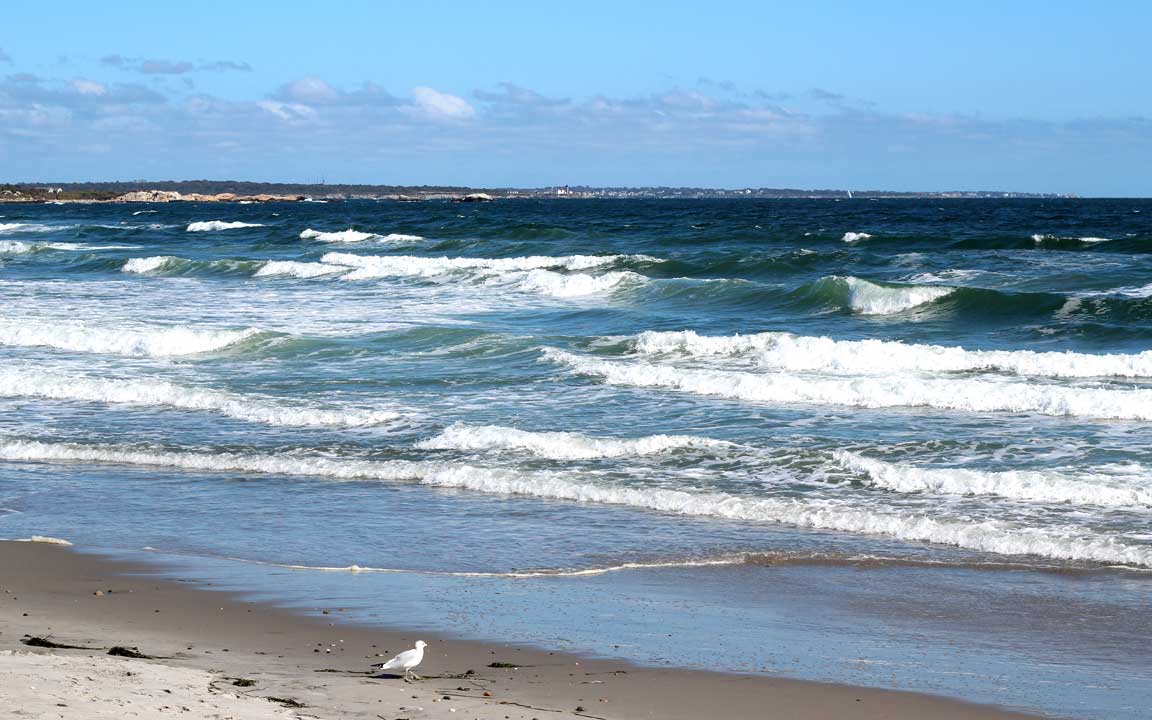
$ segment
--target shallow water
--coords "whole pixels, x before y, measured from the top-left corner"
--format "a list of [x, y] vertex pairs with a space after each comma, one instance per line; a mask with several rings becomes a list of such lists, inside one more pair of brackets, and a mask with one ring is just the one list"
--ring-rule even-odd
[[512, 201], [481, 205], [388, 203], [0, 206], [0, 536], [61, 535], [83, 546], [156, 553], [193, 572], [309, 608], [322, 596], [370, 621], [415, 623], [637, 659], [752, 671], [924, 690], [1084, 717], [1135, 718], [1152, 687], [1147, 675], [1152, 554], [1152, 481], [1145, 455], [1152, 416], [1152, 202], [1144, 201]]

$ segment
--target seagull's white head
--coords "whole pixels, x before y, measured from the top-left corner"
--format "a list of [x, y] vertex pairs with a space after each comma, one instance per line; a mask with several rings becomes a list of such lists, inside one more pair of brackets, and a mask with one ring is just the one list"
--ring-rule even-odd
[[415, 644], [416, 649], [422, 649], [427, 646], [426, 642], [422, 640], [418, 640]]

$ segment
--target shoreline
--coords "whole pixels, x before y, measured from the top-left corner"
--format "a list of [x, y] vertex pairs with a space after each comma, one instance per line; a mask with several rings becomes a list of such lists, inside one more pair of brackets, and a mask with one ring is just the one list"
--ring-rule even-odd
[[[614, 718], [761, 718], [769, 709], [782, 718], [939, 718], [945, 720], [1033, 718], [1038, 716], [926, 694], [763, 676], [647, 667], [526, 646], [459, 639], [448, 632], [425, 632], [339, 622], [341, 608], [320, 608], [318, 617], [245, 600], [239, 595], [175, 576], [156, 565], [122, 561], [47, 543], [0, 541], [0, 675], [34, 679], [38, 690], [29, 691], [17, 682], [0, 687], [0, 700], [8, 706], [30, 708], [58, 687], [72, 702], [54, 697], [50, 708], [62, 717], [86, 717], [68, 713], [93, 702], [78, 677], [91, 678], [100, 669], [149, 681], [156, 687], [131, 690], [123, 683], [114, 683], [127, 698], [109, 700], [144, 713], [173, 703], [164, 673], [178, 672], [202, 706], [223, 703], [235, 717], [263, 717], [270, 707], [288, 717], [413, 718]], [[416, 671], [427, 679], [413, 683], [367, 675], [368, 667], [410, 647], [417, 638], [430, 642], [424, 662]], [[39, 649], [20, 643], [25, 634], [92, 649]], [[109, 658], [108, 646], [135, 647], [155, 659]], [[303, 703], [298, 713], [269, 701], [269, 696]], [[234, 677], [255, 681], [252, 686], [233, 686]]]

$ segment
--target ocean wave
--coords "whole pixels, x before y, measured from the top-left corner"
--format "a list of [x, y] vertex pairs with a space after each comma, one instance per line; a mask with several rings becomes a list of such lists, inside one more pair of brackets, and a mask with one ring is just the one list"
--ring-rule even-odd
[[327, 253], [321, 258], [321, 262], [355, 268], [362, 272], [357, 275], [361, 279], [375, 277], [402, 276], [434, 277], [458, 271], [478, 270], [500, 272], [527, 271], [539, 269], [582, 270], [609, 267], [625, 262], [660, 262], [658, 258], [642, 255], [608, 255], [602, 256], [584, 255], [562, 256], [537, 256], [504, 258], [444, 257], [357, 255], [346, 253]]
[[938, 300], [954, 292], [955, 287], [925, 285], [883, 285], [852, 276], [827, 276], [801, 290], [815, 299], [822, 300], [863, 315], [888, 315], [897, 314]]
[[846, 232], [841, 239], [843, 242], [850, 243], [854, 243], [872, 238], [873, 235], [863, 232]]
[[494, 259], [488, 258], [448, 257], [432, 258], [413, 256], [367, 256], [342, 253], [328, 253], [321, 258], [321, 263], [350, 269], [341, 279], [353, 281], [390, 277], [412, 277], [437, 281], [452, 280], [462, 277], [466, 280], [491, 286], [500, 286], [556, 297], [573, 297], [603, 292], [628, 284], [639, 284], [646, 281], [646, 277], [628, 270], [607, 272], [598, 276], [576, 272], [568, 274], [553, 271], [559, 269], [572, 271], [608, 267], [624, 262], [652, 262], [658, 259], [636, 255], [586, 256], [582, 255], [557, 257], [539, 256]]
[[1125, 507], [1152, 506], [1152, 488], [1143, 483], [1135, 485], [1124, 484], [1118, 476], [1104, 474], [1070, 475], [1053, 471], [986, 471], [955, 468], [924, 468], [887, 462], [844, 451], [836, 451], [833, 456], [844, 468], [863, 476], [868, 484], [901, 493], [928, 493], [954, 495], [988, 495], [1027, 501], [1050, 503], [1066, 503], [1079, 506]]
[[0, 234], [25, 233], [38, 233], [53, 232], [70, 229], [75, 226], [69, 225], [48, 225], [32, 223], [0, 223]]
[[132, 258], [126, 261], [122, 268], [122, 272], [141, 274], [155, 272], [159, 270], [171, 267], [179, 263], [187, 261], [174, 256], [152, 256], [143, 258]]
[[170, 407], [185, 410], [214, 412], [240, 420], [278, 426], [302, 426], [363, 427], [393, 423], [402, 419], [401, 415], [392, 411], [368, 410], [330, 410], [304, 406], [287, 406], [266, 399], [245, 396], [218, 390], [183, 386], [169, 381], [145, 379], [133, 380], [92, 377], [83, 374], [2, 368], [0, 372], [0, 396], [93, 402], [115, 405]]
[[571, 432], [533, 432], [495, 425], [473, 426], [458, 423], [447, 428], [438, 435], [415, 445], [419, 449], [442, 450], [507, 450], [528, 452], [539, 457], [558, 460], [574, 460], [648, 455], [687, 449], [712, 449], [736, 447], [733, 443], [701, 437], [663, 434], [630, 439], [620, 438], [597, 438]]
[[289, 277], [305, 279], [347, 272], [348, 268], [329, 264], [294, 261], [267, 261], [255, 272], [254, 277]]
[[581, 296], [609, 291], [623, 285], [638, 285], [648, 281], [644, 276], [630, 271], [617, 271], [605, 273], [601, 275], [592, 275], [581, 273], [563, 274], [545, 270], [532, 270], [521, 276], [513, 276], [510, 280], [518, 289], [560, 298]]
[[196, 260], [174, 256], [152, 256], [141, 258], [130, 258], [121, 267], [122, 272], [138, 274], [187, 274], [200, 272], [215, 273], [244, 273], [259, 269], [266, 265], [265, 261], [230, 259]]
[[775, 332], [728, 336], [702, 336], [693, 331], [643, 332], [632, 341], [634, 351], [641, 354], [676, 354], [700, 358], [715, 356], [747, 356], [767, 367], [793, 371], [818, 371], [865, 374], [900, 372], [998, 372], [1029, 376], [1061, 378], [1120, 377], [1152, 377], [1152, 351], [1130, 354], [1090, 354], [1070, 352], [1039, 352], [1027, 350], [966, 350], [959, 347], [913, 344], [873, 339], [848, 341]]
[[643, 362], [610, 361], [581, 356], [546, 347], [543, 359], [564, 365], [581, 374], [599, 377], [610, 384], [676, 390], [694, 394], [767, 404], [814, 404], [867, 408], [918, 407], [975, 412], [1010, 412], [1093, 419], [1152, 420], [1152, 390], [1031, 384], [1014, 380], [954, 378], [927, 379], [904, 375], [857, 377], [811, 377], [785, 374], [693, 369]]
[[1060, 247], [1090, 245], [1111, 242], [1109, 238], [1089, 236], [1084, 237], [1068, 236], [1061, 236], [1050, 234], [1034, 234], [1030, 237], [1037, 246], [1058, 248]]
[[0, 319], [0, 345], [23, 347], [50, 347], [69, 351], [143, 357], [167, 357], [214, 352], [261, 334], [259, 330], [252, 328], [240, 330], [204, 330], [183, 326], [148, 329], [88, 327], [74, 323]]
[[187, 232], [203, 232], [220, 231], [234, 229], [258, 227], [264, 227], [264, 224], [258, 223], [249, 223], [237, 221], [217, 221], [203, 221], [190, 223], [186, 228]]
[[20, 241], [0, 240], [0, 254], [8, 254], [12, 255], [53, 251], [87, 251], [110, 250], [137, 249], [139, 246], [119, 245], [96, 245], [85, 243], [47, 242], [26, 242]]
[[423, 240], [422, 236], [394, 233], [383, 235], [359, 231], [350, 228], [344, 231], [330, 232], [319, 231], [308, 228], [300, 233], [300, 239], [310, 239], [325, 242], [332, 242], [351, 243], [372, 240], [378, 240], [399, 242], [408, 241], [413, 242]]
[[327, 232], [319, 231], [308, 228], [301, 232], [299, 236], [302, 239], [317, 240], [323, 242], [339, 242], [348, 243], [365, 241], [382, 237], [373, 233], [357, 231], [351, 228], [343, 231]]
[[888, 509], [856, 507], [839, 500], [761, 497], [591, 483], [573, 479], [572, 474], [530, 473], [465, 465], [398, 461], [347, 460], [286, 455], [225, 453], [211, 454], [127, 449], [17, 440], [0, 441], [0, 459], [10, 461], [70, 461], [155, 466], [208, 471], [242, 472], [321, 477], [338, 480], [375, 480], [389, 482], [413, 482], [433, 487], [463, 489], [478, 492], [631, 507], [685, 516], [719, 518], [896, 538], [905, 541], [928, 542], [1005, 555], [1036, 556], [1067, 560], [1152, 567], [1152, 546], [1138, 545], [1080, 527], [1031, 528], [998, 521], [976, 521]]

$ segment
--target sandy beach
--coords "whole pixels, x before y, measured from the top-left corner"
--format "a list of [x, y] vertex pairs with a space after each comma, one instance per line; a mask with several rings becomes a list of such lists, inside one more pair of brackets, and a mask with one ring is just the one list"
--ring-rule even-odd
[[[1032, 716], [925, 695], [783, 679], [640, 667], [525, 647], [464, 641], [439, 632], [357, 627], [339, 621], [340, 608], [317, 608], [316, 617], [286, 612], [177, 579], [160, 579], [151, 569], [76, 552], [67, 547], [43, 543], [0, 542], [0, 703], [18, 717], [53, 718], [124, 717], [261, 718], [272, 717], [361, 718], [686, 718], [938, 718], [959, 720]], [[369, 674], [370, 666], [412, 646], [418, 638], [430, 642], [417, 682]], [[84, 649], [29, 647], [30, 636]], [[151, 658], [108, 656], [109, 648], [127, 647]]]

